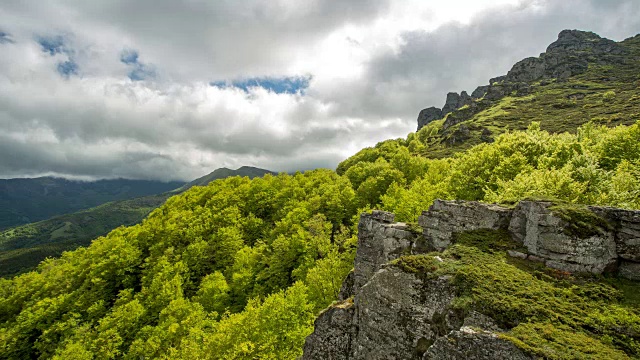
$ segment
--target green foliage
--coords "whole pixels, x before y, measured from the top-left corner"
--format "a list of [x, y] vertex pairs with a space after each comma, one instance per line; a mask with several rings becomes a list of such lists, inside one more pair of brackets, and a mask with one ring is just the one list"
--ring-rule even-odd
[[39, 357], [75, 358], [138, 358], [142, 357], [175, 358], [291, 358], [299, 355], [304, 338], [311, 331], [314, 314], [334, 300], [342, 280], [352, 266], [354, 251], [352, 224], [355, 214], [355, 193], [348, 179], [327, 170], [318, 170], [292, 176], [284, 174], [251, 180], [237, 177], [216, 181], [206, 187], [194, 187], [183, 194], [171, 198], [139, 225], [114, 230], [105, 237], [97, 239], [88, 247], [64, 253], [61, 258], [46, 260], [36, 270], [2, 282], [0, 305], [0, 358], [15, 359]]

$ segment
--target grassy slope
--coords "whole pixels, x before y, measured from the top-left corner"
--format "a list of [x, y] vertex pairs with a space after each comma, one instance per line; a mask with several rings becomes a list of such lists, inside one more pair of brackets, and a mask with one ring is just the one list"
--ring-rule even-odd
[[[574, 132], [579, 126], [591, 121], [597, 124], [604, 124], [612, 126], [623, 124], [632, 124], [640, 115], [640, 95], [637, 90], [640, 85], [640, 74], [637, 70], [640, 66], [640, 35], [621, 42], [630, 51], [626, 64], [617, 66], [607, 66], [591, 65], [587, 72], [570, 78], [565, 82], [552, 82], [548, 84], [533, 83], [531, 94], [524, 96], [507, 96], [489, 108], [475, 115], [468, 120], [442, 131], [441, 126], [444, 121], [431, 123], [430, 135], [425, 136], [427, 145], [423, 152], [424, 156], [431, 158], [441, 158], [450, 156], [454, 153], [468, 149], [482, 142], [482, 132], [488, 129], [493, 137], [508, 130], [524, 130], [533, 120], [541, 123], [541, 129], [553, 132]], [[448, 145], [462, 125], [470, 130], [468, 140]]]
[[214, 180], [234, 176], [247, 176], [251, 178], [262, 176], [271, 171], [249, 167], [243, 167], [237, 170], [219, 169], [184, 186], [172, 192], [156, 195], [147, 196], [129, 200], [110, 202], [90, 209], [8, 229], [0, 232], [0, 277], [5, 277], [32, 270], [40, 262], [48, 257], [59, 257], [62, 252], [89, 245], [93, 239], [106, 234], [117, 227], [134, 225], [142, 221], [151, 211], [164, 203], [169, 197], [187, 190], [191, 187], [205, 185]]

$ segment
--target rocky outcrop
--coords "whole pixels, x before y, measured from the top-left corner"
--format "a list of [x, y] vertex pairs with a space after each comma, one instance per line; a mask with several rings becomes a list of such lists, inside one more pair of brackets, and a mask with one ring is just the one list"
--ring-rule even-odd
[[434, 107], [430, 107], [425, 109], [419, 112], [418, 119], [418, 130], [435, 120], [443, 119], [442, 109]]
[[339, 298], [345, 299], [355, 294], [381, 266], [396, 258], [409, 253], [410, 249], [414, 247], [421, 247], [416, 242], [419, 237], [416, 233], [412, 232], [405, 223], [394, 223], [394, 214], [375, 210], [370, 214], [362, 214], [358, 227], [358, 249], [356, 254], [354, 272], [349, 275], [353, 279], [346, 282], [347, 286], [342, 287]]
[[[558, 34], [558, 39], [547, 47], [546, 51], [539, 56], [526, 58], [516, 63], [506, 75], [490, 79], [489, 85], [480, 86], [469, 96], [464, 91], [459, 95], [455, 93], [448, 93], [446, 101], [442, 110], [432, 107], [421, 111], [418, 120], [418, 130], [433, 120], [444, 118], [449, 113], [455, 114], [457, 110], [468, 104], [472, 110], [454, 117], [449, 116], [443, 126], [443, 130], [469, 119], [475, 114], [488, 107], [493, 102], [515, 92], [515, 96], [523, 96], [529, 94], [532, 83], [549, 79], [556, 79], [561, 82], [569, 77], [583, 73], [587, 70], [590, 63], [601, 64], [613, 64], [623, 62], [626, 51], [624, 47], [614, 41], [601, 37], [594, 33], [575, 30], [564, 30]], [[483, 101], [490, 103], [475, 107], [470, 105]]]
[[451, 245], [454, 233], [482, 229], [490, 229], [495, 230], [508, 227], [511, 216], [511, 211], [503, 207], [476, 202], [456, 201], [444, 201], [436, 200], [429, 210], [423, 213], [419, 218], [418, 224], [423, 228], [426, 247], [431, 250], [442, 251]]
[[511, 236], [521, 247], [521, 251], [508, 251], [511, 256], [544, 263], [560, 270], [599, 273], [617, 271], [618, 275], [637, 280], [640, 272], [640, 212], [606, 207], [585, 207], [559, 206], [543, 201], [523, 201], [513, 208], [475, 202], [436, 200], [429, 210], [423, 212], [419, 219], [423, 233], [416, 233], [406, 224], [394, 222], [394, 214], [378, 211], [362, 215], [359, 224], [358, 247], [353, 270], [344, 282], [339, 300], [316, 318], [314, 331], [306, 340], [302, 359], [533, 359], [512, 343], [498, 336], [502, 331], [492, 319], [475, 311], [461, 311], [456, 306], [457, 291], [449, 275], [423, 276], [387, 263], [404, 255], [421, 254], [444, 249], [451, 245], [459, 233], [484, 230], [500, 231]]
[[640, 262], [640, 211], [636, 211], [603, 207], [559, 207], [550, 202], [540, 201], [521, 201], [514, 209], [474, 202], [436, 200], [432, 207], [421, 215], [418, 222], [423, 228], [425, 247], [441, 251], [451, 244], [455, 233], [484, 229], [495, 230], [506, 230], [526, 251], [512, 251], [509, 255], [535, 261], [544, 262], [546, 266], [568, 272], [585, 272], [599, 274], [618, 271], [620, 275], [632, 279], [640, 277], [633, 269], [638, 269]]

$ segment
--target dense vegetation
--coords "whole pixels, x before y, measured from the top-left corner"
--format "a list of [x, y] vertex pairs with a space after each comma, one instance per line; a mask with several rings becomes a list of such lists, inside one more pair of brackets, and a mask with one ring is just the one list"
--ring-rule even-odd
[[[339, 165], [338, 172], [319, 170], [293, 175], [282, 174], [253, 179], [233, 177], [190, 190], [169, 200], [139, 225], [116, 229], [91, 245], [43, 262], [36, 271], [0, 281], [0, 357], [14, 359], [35, 357], [67, 359], [114, 358], [294, 358], [300, 354], [305, 336], [311, 332], [314, 316], [335, 299], [343, 278], [351, 268], [354, 254], [356, 215], [365, 208], [380, 207], [396, 212], [400, 220], [411, 221], [437, 197], [506, 202], [531, 196], [552, 197], [572, 203], [592, 203], [640, 209], [640, 124], [610, 128], [588, 124], [573, 134], [549, 134], [534, 123], [527, 131], [505, 133], [490, 144], [482, 144], [448, 159], [429, 159], [419, 156], [424, 129], [406, 139], [390, 140], [364, 150]], [[615, 354], [637, 354], [637, 339], [618, 341], [607, 322], [623, 319], [610, 315], [617, 307], [607, 307], [593, 326], [602, 326]], [[551, 326], [549, 334], [567, 335], [568, 328], [544, 324], [556, 315], [542, 312], [535, 313], [536, 324], [514, 328], [512, 337], [521, 339], [541, 326]], [[604, 296], [618, 299], [619, 290], [615, 285], [599, 288]], [[637, 316], [638, 302], [628, 304], [621, 316]], [[486, 288], [481, 276], [471, 285], [474, 290]], [[471, 252], [469, 257], [489, 261]], [[528, 343], [533, 352], [542, 352]]]
[[11, 179], [0, 179], [0, 230], [10, 227], [42, 220], [52, 217], [94, 207], [107, 202], [129, 199], [161, 193], [172, 190], [185, 184], [181, 182], [168, 182], [141, 180], [131, 180], [123, 179], [90, 181], [73, 181], [60, 178], [42, 177], [41, 178]]
[[[194, 186], [203, 186], [212, 181], [232, 176], [246, 176], [250, 178], [259, 177], [271, 172], [267, 170], [246, 166], [235, 170], [220, 168], [179, 188], [173, 189], [181, 183], [170, 184], [172, 191], [160, 194], [145, 196], [133, 199], [109, 202], [89, 209], [7, 229], [0, 232], [0, 277], [14, 275], [18, 273], [32, 270], [43, 260], [48, 257], [59, 257], [63, 252], [89, 245], [93, 239], [105, 235], [110, 231], [120, 226], [129, 226], [141, 222], [151, 211], [164, 203], [169, 197], [185, 191]], [[158, 189], [152, 187], [147, 189], [147, 193]]]

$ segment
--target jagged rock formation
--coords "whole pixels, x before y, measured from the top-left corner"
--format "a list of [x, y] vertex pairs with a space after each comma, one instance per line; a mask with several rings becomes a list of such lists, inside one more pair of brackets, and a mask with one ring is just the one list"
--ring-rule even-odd
[[425, 276], [405, 271], [399, 267], [386, 265], [389, 261], [405, 255], [422, 254], [435, 250], [442, 250], [451, 245], [457, 233], [481, 230], [488, 230], [509, 232], [514, 240], [521, 245], [523, 251], [511, 251], [510, 255], [544, 263], [548, 266], [567, 271], [585, 271], [597, 273], [618, 271], [618, 275], [637, 280], [640, 257], [640, 212], [602, 207], [564, 207], [543, 201], [523, 201], [513, 208], [509, 208], [475, 202], [437, 200], [432, 207], [421, 215], [419, 222], [423, 229], [421, 234], [412, 232], [406, 224], [393, 222], [394, 214], [378, 211], [362, 215], [359, 225], [359, 239], [354, 269], [343, 285], [338, 303], [325, 310], [316, 320], [314, 333], [306, 339], [303, 359], [530, 359], [534, 358], [498, 335], [502, 331], [492, 319], [475, 311], [464, 312], [455, 306], [456, 290], [449, 275]]
[[[490, 85], [480, 86], [474, 90], [470, 96], [464, 91], [459, 95], [455, 93], [448, 93], [443, 109], [432, 107], [422, 110], [418, 117], [418, 130], [434, 120], [442, 119], [449, 115], [443, 126], [443, 130], [469, 119], [475, 114], [487, 108], [494, 102], [513, 92], [520, 96], [529, 94], [531, 83], [548, 79], [555, 79], [561, 81], [569, 77], [586, 72], [590, 63], [603, 64], [616, 64], [624, 61], [625, 48], [614, 41], [601, 37], [594, 33], [575, 30], [564, 30], [558, 34], [558, 39], [547, 47], [546, 51], [539, 56], [526, 58], [516, 63], [509, 72], [505, 75], [490, 79]], [[461, 114], [456, 114], [457, 110], [466, 106], [471, 109]]]

